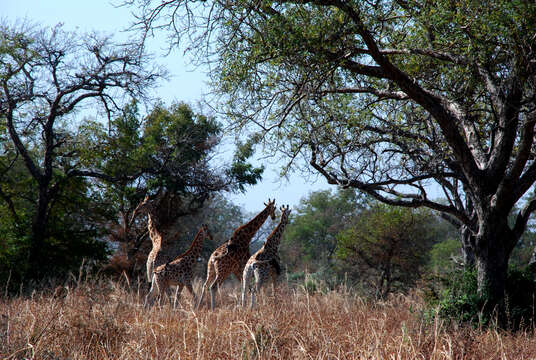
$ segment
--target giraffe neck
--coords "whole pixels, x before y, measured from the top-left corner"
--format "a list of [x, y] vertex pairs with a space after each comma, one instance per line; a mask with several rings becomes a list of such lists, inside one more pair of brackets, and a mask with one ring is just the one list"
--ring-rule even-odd
[[287, 223], [288, 223], [288, 218], [284, 217], [283, 216], [280, 222], [268, 237], [264, 245], [264, 252], [271, 254], [276, 254], [278, 249], [279, 244], [283, 233]]
[[200, 229], [194, 239], [188, 250], [184, 253], [183, 257], [187, 257], [187, 256], [195, 258], [199, 257], [201, 253], [202, 247], [203, 242], [207, 235], [204, 229]]
[[236, 229], [230, 241], [230, 242], [237, 243], [240, 245], [248, 245], [254, 235], [259, 229], [268, 217], [270, 215], [271, 209], [269, 205], [267, 207], [247, 223]]
[[150, 237], [153, 245], [153, 249], [160, 249], [162, 244], [162, 235], [160, 231], [159, 231], [152, 215], [148, 213], [148, 228]]

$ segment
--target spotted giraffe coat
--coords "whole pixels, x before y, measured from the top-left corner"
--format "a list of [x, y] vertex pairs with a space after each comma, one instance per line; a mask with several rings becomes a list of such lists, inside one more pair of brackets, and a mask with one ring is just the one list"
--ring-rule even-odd
[[[264, 284], [271, 278], [274, 290], [276, 280], [280, 272], [280, 262], [278, 254], [278, 249], [282, 235], [289, 220], [290, 211], [288, 204], [287, 207], [281, 206], [281, 219], [279, 223], [266, 240], [265, 244], [253, 255], [249, 258], [244, 268], [242, 279], [242, 292], [241, 300], [243, 305], [245, 305], [245, 295], [248, 288], [251, 294], [251, 306], [253, 306], [255, 293], [259, 291]], [[255, 277], [255, 286], [251, 287], [249, 283], [252, 275]]]
[[199, 230], [188, 250], [173, 260], [157, 267], [154, 270], [151, 289], [149, 293], [152, 298], [157, 291], [160, 297], [165, 293], [169, 286], [178, 285], [177, 294], [179, 297], [184, 285], [193, 297], [195, 302], [196, 297], [192, 287], [193, 271], [195, 265], [201, 253], [204, 240], [208, 238], [212, 240], [212, 236], [208, 229], [208, 227], [205, 223]]
[[233, 273], [240, 282], [241, 280], [243, 269], [250, 255], [249, 250], [249, 245], [252, 238], [269, 216], [274, 220], [275, 214], [275, 200], [269, 200], [264, 209], [260, 213], [247, 223], [236, 229], [230, 239], [215, 250], [210, 256], [207, 267], [207, 278], [204, 284], [198, 306], [201, 304], [206, 289], [210, 289], [211, 299], [211, 308], [214, 309], [214, 297], [215, 287], [221, 285], [226, 278]]

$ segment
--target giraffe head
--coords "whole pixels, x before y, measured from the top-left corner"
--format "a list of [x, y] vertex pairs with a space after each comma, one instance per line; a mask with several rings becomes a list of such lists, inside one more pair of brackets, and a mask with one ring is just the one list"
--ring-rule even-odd
[[139, 203], [134, 211], [135, 213], [139, 213], [147, 211], [151, 205], [151, 203], [149, 200], [149, 195], [146, 195], [144, 199]]
[[285, 224], [288, 223], [289, 217], [291, 211], [288, 204], [286, 207], [284, 205], [280, 207], [281, 214], [281, 218], [280, 222]]
[[204, 237], [210, 239], [212, 242], [213, 238], [213, 237], [210, 231], [209, 232], [208, 226], [207, 224], [203, 224], [201, 228], [201, 230], [203, 233]]
[[268, 199], [268, 203], [264, 203], [264, 205], [268, 208], [269, 212], [269, 215], [272, 220], [275, 220], [276, 216], [275, 215], [276, 206], [275, 208], [275, 199], [273, 200]]
[[149, 195], [146, 195], [143, 200], [139, 203], [134, 211], [134, 214], [150, 214], [154, 212], [156, 210], [157, 206], [156, 199], [152, 199]]

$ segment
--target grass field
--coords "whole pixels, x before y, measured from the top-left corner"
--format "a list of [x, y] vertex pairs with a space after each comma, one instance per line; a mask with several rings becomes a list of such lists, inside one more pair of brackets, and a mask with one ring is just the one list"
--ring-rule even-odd
[[[238, 286], [228, 286], [220, 292], [217, 309], [213, 312], [204, 307], [198, 310], [193, 309], [191, 297], [185, 291], [176, 310], [167, 304], [144, 307], [145, 285], [134, 285], [124, 278], [118, 281], [104, 280], [72, 281], [71, 285], [48, 291], [35, 292], [28, 296], [11, 297], [3, 296], [0, 302], [0, 359], [289, 359], [536, 359], [536, 333], [532, 331], [511, 333], [490, 329], [485, 330], [459, 326], [434, 318], [428, 319], [422, 315], [423, 304], [418, 296], [393, 296], [383, 302], [370, 302], [354, 296], [345, 289], [321, 294], [309, 294], [301, 286], [293, 287], [281, 283], [277, 297], [258, 297], [258, 305], [253, 311], [236, 306], [239, 295]], [[197, 292], [200, 287], [199, 281], [196, 285]]]

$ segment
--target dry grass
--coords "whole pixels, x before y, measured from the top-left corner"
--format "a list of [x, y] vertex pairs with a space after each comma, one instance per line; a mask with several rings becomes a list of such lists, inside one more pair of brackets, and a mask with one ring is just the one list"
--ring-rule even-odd
[[278, 289], [279, 299], [259, 297], [259, 304], [253, 311], [236, 306], [238, 287], [222, 289], [216, 311], [212, 312], [204, 308], [194, 311], [189, 294], [184, 293], [177, 310], [168, 305], [143, 307], [143, 296], [146, 290], [133, 286], [124, 279], [120, 281], [82, 281], [68, 288], [59, 288], [54, 291], [35, 293], [29, 297], [4, 298], [0, 300], [0, 358], [6, 359], [237, 359], [536, 359], [536, 334], [532, 332], [507, 333], [494, 330], [481, 330], [447, 324], [439, 319], [424, 321], [419, 315], [422, 306], [417, 296], [396, 296], [382, 303], [368, 303], [343, 291], [311, 295], [302, 290], [283, 285]]

